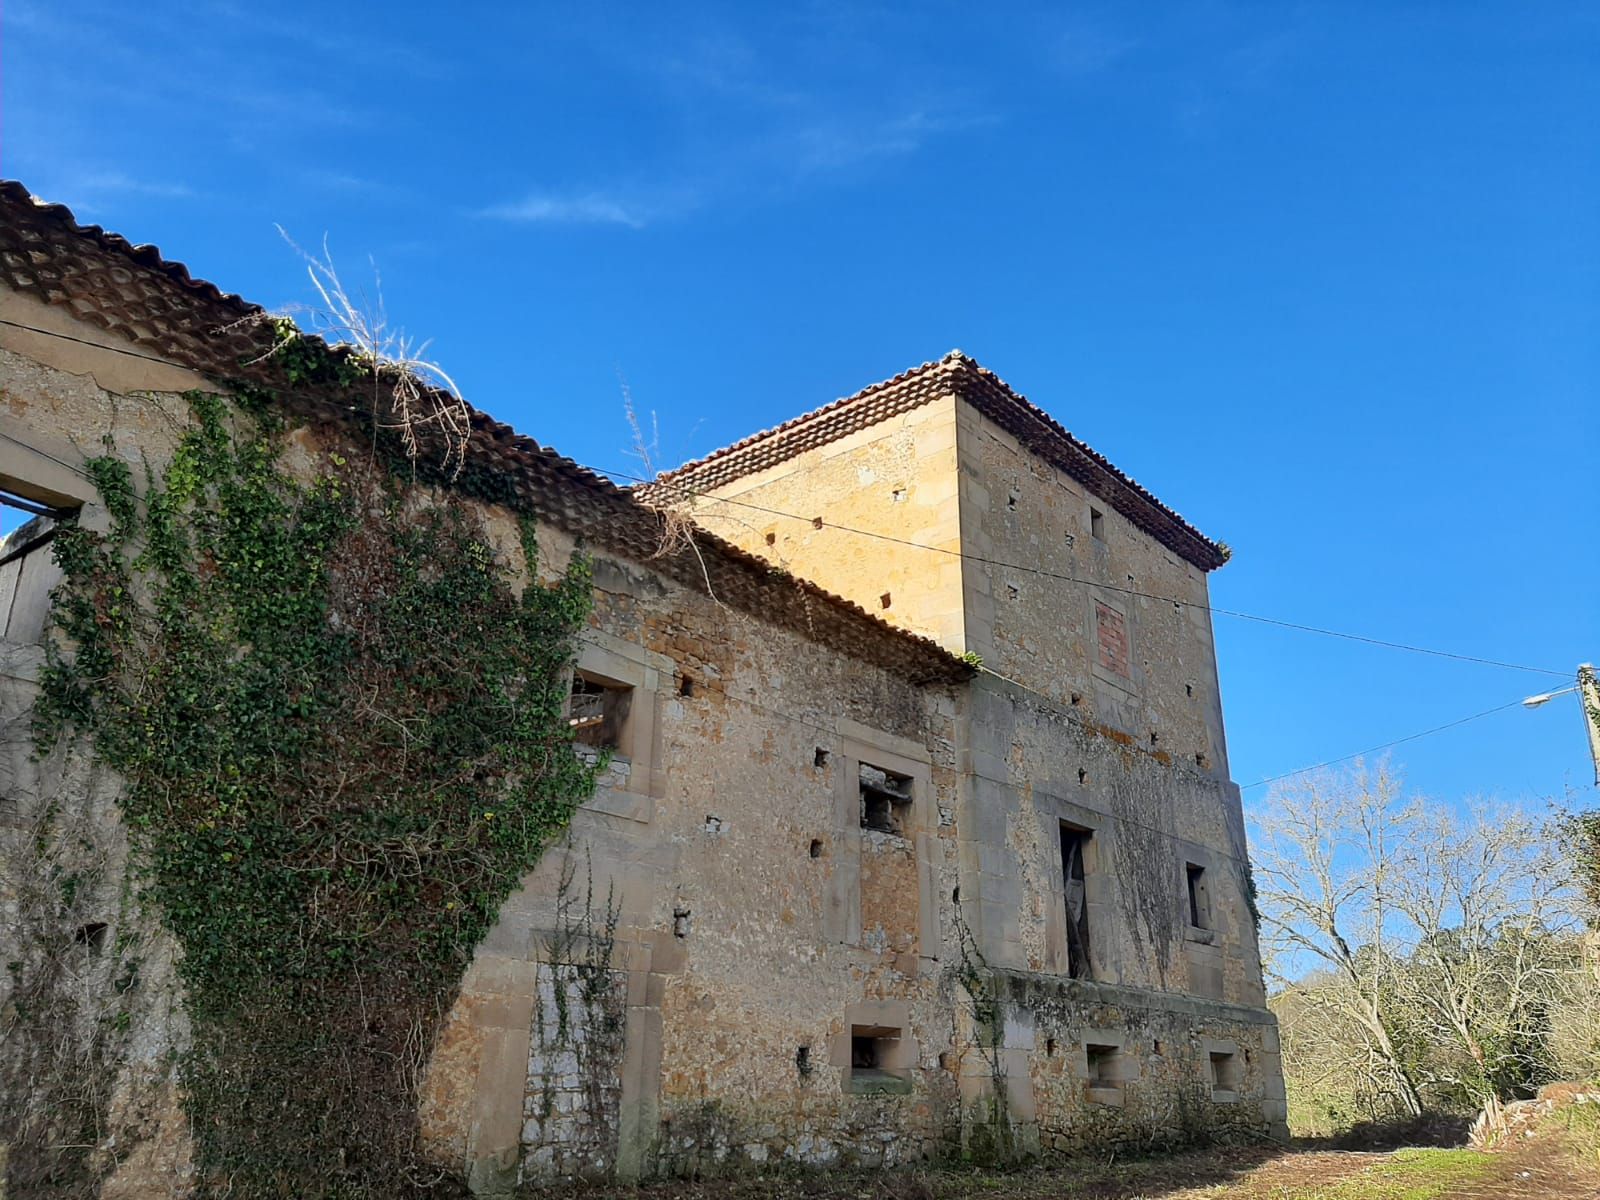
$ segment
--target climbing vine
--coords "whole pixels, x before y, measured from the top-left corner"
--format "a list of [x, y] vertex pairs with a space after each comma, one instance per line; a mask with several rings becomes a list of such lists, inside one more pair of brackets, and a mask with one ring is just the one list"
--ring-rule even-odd
[[594, 787], [594, 768], [572, 753], [563, 702], [572, 644], [591, 603], [588, 566], [579, 558], [553, 587], [538, 584], [532, 524], [521, 528], [528, 583], [518, 591], [514, 572], [456, 493], [416, 488], [350, 447], [292, 475], [281, 462], [286, 438], [262, 406], [191, 393], [192, 422], [164, 471], [136, 473], [110, 452], [87, 465], [111, 521], [108, 533], [68, 524], [55, 541], [63, 573], [34, 731], [41, 750], [80, 732], [125, 781], [120, 801], [146, 896], [177, 941], [193, 1037], [181, 1065], [201, 1195], [385, 1197], [449, 1192], [450, 1183], [417, 1156], [417, 1077], [470, 958], [508, 895]]

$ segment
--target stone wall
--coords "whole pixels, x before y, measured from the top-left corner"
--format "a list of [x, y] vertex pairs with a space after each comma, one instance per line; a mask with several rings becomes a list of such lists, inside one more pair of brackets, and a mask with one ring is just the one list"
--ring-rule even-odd
[[[594, 560], [595, 608], [576, 660], [585, 681], [629, 695], [603, 785], [499, 914], [438, 1036], [418, 1098], [426, 1147], [485, 1196], [546, 1176], [700, 1173], [772, 1164], [895, 1164], [956, 1152], [1004, 1157], [1267, 1128], [1282, 1115], [1275, 1035], [1264, 1010], [1236, 789], [1228, 782], [1203, 577], [1105, 510], [1099, 539], [1090, 530], [1092, 500], [953, 400], [939, 400], [732, 486], [728, 494], [801, 517], [765, 517], [711, 501], [696, 507], [705, 522], [783, 568], [843, 593], [889, 621], [983, 654], [992, 671], [962, 688], [921, 685], [732, 608], [642, 562], [601, 554]], [[74, 466], [110, 432], [116, 453], [161, 469], [183, 419], [175, 390], [204, 383], [180, 369], [112, 353], [113, 338], [33, 302], [0, 294], [0, 309], [106, 348], [0, 329], [0, 391], [19, 443], [0, 443], [0, 481], [85, 504], [85, 521], [104, 522]], [[140, 951], [139, 1003], [124, 1020], [107, 1104], [136, 1145], [107, 1187], [152, 1196], [184, 1177], [183, 1120], [158, 1066], [185, 1035], [166, 945], [155, 931]], [[24, 734], [38, 649], [6, 645], [0, 665], [4, 835], [14, 851], [51, 794], [73, 820], [93, 827], [112, 869], [78, 906], [119, 913], [127, 843], [115, 816], [115, 781], [64, 764], [48, 789], [27, 759]], [[1085, 831], [1092, 979], [1069, 979], [1060, 830]], [[1110, 678], [1095, 653], [1094, 596], [1121, 614], [1130, 675]], [[1092, 575], [1100, 592], [960, 560], [956, 551]], [[489, 540], [525, 578], [514, 514], [478, 505]], [[559, 527], [539, 527], [541, 569], [554, 576], [579, 547]], [[888, 822], [863, 820], [863, 775], [895, 790]], [[4, 875], [9, 959], [20, 925], [19, 873]], [[46, 932], [59, 945], [99, 919], [73, 909]], [[1189, 921], [1188, 868], [1204, 871], [1204, 921]], [[94, 995], [118, 995], [105, 964], [79, 974]], [[317, 439], [300, 430], [287, 458], [309, 467]], [[1110, 588], [1133, 586], [1185, 602], [1130, 600]], [[882, 532], [936, 548], [906, 547], [836, 527]], [[1227, 1056], [1228, 1089], [1215, 1086], [1213, 1054]]]
[[[948, 396], [819, 447], [689, 500], [694, 519], [715, 533], [797, 575], [812, 580], [898, 626], [923, 634], [960, 653], [966, 648], [962, 607], [961, 506], [957, 491], [957, 402]], [[898, 544], [875, 534], [902, 539]]]
[[[958, 407], [962, 547], [967, 556], [964, 578], [965, 641], [992, 670], [1187, 766], [1226, 780], [1228, 771], [1205, 573], [1138, 529], [1116, 509], [1017, 443], [1015, 438], [964, 403]], [[1110, 666], [1101, 645], [1120, 639], [1127, 673]], [[1113, 614], [1116, 637], [1111, 634], [1096, 606]]]
[[[549, 1004], [535, 999], [562, 917], [560, 896], [580, 896], [591, 928], [608, 924], [625, 1037], [617, 1088], [613, 1174], [696, 1172], [769, 1162], [892, 1162], [932, 1154], [944, 1135], [955, 1085], [939, 1062], [949, 1043], [950, 993], [941, 961], [955, 869], [955, 697], [833, 654], [654, 576], [643, 566], [601, 557], [595, 564], [596, 608], [577, 660], [586, 676], [632, 687], [628, 724], [604, 786], [514, 898], [475, 960], [425, 1085], [425, 1129], [441, 1157], [464, 1164], [479, 1190], [492, 1195], [531, 1171], [588, 1173], [606, 1156], [556, 1150], [503, 1118], [537, 1106], [564, 1046], [541, 1046]], [[912, 801], [896, 834], [861, 829], [862, 763], [911, 779]], [[850, 1040], [856, 1028], [890, 1031], [894, 1092], [854, 1091]], [[558, 571], [573, 547], [558, 531], [541, 529], [542, 565]], [[534, 1063], [524, 1078], [505, 1071], [507, 1060]]]
[[[0, 976], [0, 1109], [6, 1113], [6, 1168], [19, 1189], [34, 1185], [35, 1164], [49, 1163], [108, 1198], [185, 1195], [189, 1178], [189, 1140], [171, 1063], [188, 1038], [170, 940], [141, 902], [117, 805], [121, 780], [95, 760], [86, 744], [70, 740], [36, 756], [32, 735], [32, 711], [44, 658], [49, 590], [60, 577], [46, 541], [0, 570], [0, 961], [11, 965]], [[0, 486], [53, 505], [83, 505], [79, 519], [92, 528], [105, 528], [109, 520], [79, 468], [86, 454], [104, 452], [102, 437], [140, 474], [146, 459], [159, 470], [174, 444], [173, 425], [185, 407], [172, 390], [200, 382], [187, 371], [118, 354], [118, 339], [65, 318], [59, 311], [0, 288], [0, 316], [83, 339], [72, 343], [0, 325], [0, 415], [9, 436], [0, 442]]]

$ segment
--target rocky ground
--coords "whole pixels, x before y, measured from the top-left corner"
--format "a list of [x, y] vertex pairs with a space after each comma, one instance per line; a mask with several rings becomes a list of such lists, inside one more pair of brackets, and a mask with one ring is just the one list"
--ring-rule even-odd
[[[859, 1200], [1453, 1200], [1600, 1200], [1600, 1103], [1553, 1103], [1518, 1110], [1515, 1120], [1490, 1149], [1416, 1147], [1384, 1150], [1332, 1149], [1324, 1143], [1219, 1148], [1152, 1159], [1085, 1161], [1067, 1167], [1006, 1173], [952, 1169], [814, 1174], [738, 1180], [686, 1181], [635, 1188], [595, 1188], [581, 1191], [592, 1200]], [[573, 1195], [571, 1188], [528, 1192], [529, 1199]]]

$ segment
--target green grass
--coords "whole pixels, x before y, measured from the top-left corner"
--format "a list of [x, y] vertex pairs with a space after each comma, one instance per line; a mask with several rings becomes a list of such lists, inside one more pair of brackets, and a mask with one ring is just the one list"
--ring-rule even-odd
[[1461, 1185], [1479, 1180], [1489, 1174], [1493, 1160], [1491, 1155], [1468, 1150], [1414, 1149], [1399, 1151], [1383, 1161], [1329, 1186], [1298, 1192], [1298, 1200], [1431, 1200]]
[[1563, 1142], [1569, 1151], [1592, 1166], [1600, 1166], [1600, 1104], [1589, 1103], [1572, 1105], [1558, 1110]]

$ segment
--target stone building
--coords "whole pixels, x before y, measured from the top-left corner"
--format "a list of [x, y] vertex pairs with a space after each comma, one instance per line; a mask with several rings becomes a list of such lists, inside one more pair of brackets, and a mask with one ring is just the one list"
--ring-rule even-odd
[[[538, 519], [544, 569], [557, 570], [579, 545], [594, 559], [595, 609], [577, 655], [572, 711], [579, 752], [615, 751], [604, 785], [499, 915], [434, 1046], [418, 1101], [429, 1151], [488, 1195], [547, 1174], [635, 1176], [747, 1169], [771, 1162], [893, 1164], [960, 1154], [1005, 1159], [1281, 1130], [1285, 1112], [1275, 1025], [1265, 1006], [1238, 788], [1230, 783], [1206, 583], [1226, 552], [972, 359], [955, 352], [720, 451], [631, 493], [478, 413], [466, 455]], [[190, 277], [184, 267], [0, 184], [0, 487], [41, 511], [0, 545], [0, 833], [13, 850], [40, 804], [64, 804], [108, 862], [127, 858], [111, 780], [86, 760], [33, 762], [26, 733], [55, 568], [45, 551], [53, 519], [108, 520], [78, 467], [103, 438], [130, 463], [164, 461], [184, 412], [178, 393], [276, 369], [260, 352], [259, 308]], [[151, 956], [114, 1105], [128, 1152], [105, 1194], [142, 1195], [183, 1173], [187, 1139], [165, 1064], [186, 1033], [168, 950]], [[348, 414], [309, 394], [282, 402], [305, 452]], [[694, 521], [693, 545], [660, 553], [664, 509]], [[514, 512], [482, 502], [482, 524], [513, 555]], [[124, 919], [112, 878], [77, 907], [104, 905], [99, 931]], [[13, 931], [23, 884], [13, 873], [0, 888]], [[109, 986], [86, 956], [85, 986]]]

